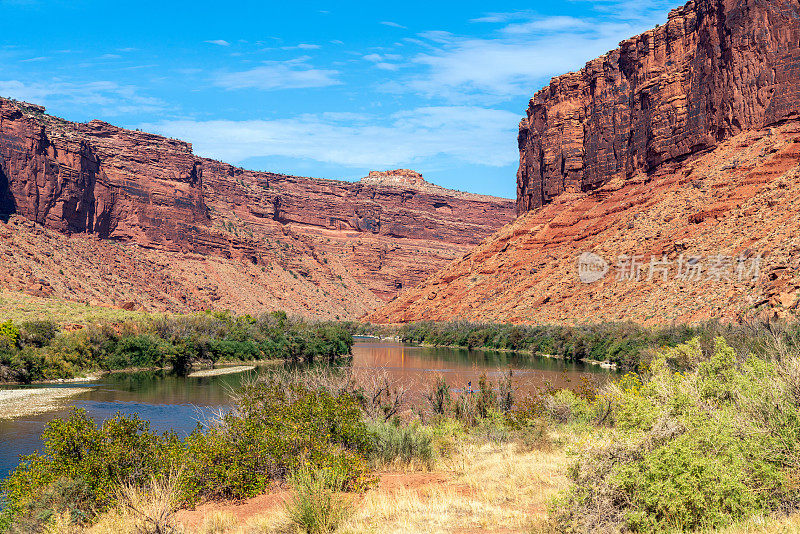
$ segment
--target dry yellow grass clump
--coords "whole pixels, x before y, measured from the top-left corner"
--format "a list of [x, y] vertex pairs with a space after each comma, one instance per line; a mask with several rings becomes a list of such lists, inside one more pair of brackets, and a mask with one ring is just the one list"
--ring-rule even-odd
[[450, 458], [440, 461], [430, 483], [423, 483], [416, 487], [379, 488], [367, 493], [358, 511], [345, 530], [351, 532], [409, 533], [428, 532], [519, 532], [529, 530], [545, 516], [548, 500], [568, 483], [564, 474], [567, 459], [563, 450], [525, 450], [517, 443], [482, 443], [467, 439], [458, 444]]

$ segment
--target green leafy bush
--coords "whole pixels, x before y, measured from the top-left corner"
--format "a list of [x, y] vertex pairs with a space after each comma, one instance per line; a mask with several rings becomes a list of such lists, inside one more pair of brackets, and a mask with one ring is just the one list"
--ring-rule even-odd
[[11, 320], [7, 320], [7, 321], [0, 323], [0, 339], [2, 339], [11, 346], [15, 346], [19, 340], [20, 334], [20, 330]]
[[160, 367], [164, 366], [169, 349], [158, 337], [147, 334], [124, 337], [118, 341], [113, 353], [108, 356], [107, 364], [110, 369]]
[[169, 432], [160, 437], [150, 431], [148, 422], [140, 420], [138, 416], [128, 417], [116, 416], [99, 426], [82, 410], [73, 408], [66, 419], [57, 418], [48, 423], [42, 435], [45, 450], [40, 454], [36, 453], [23, 457], [21, 463], [2, 484], [6, 507], [0, 516], [0, 526], [36, 521], [47, 515], [66, 511], [79, 520], [85, 520], [106, 510], [116, 502], [116, 493], [120, 483], [140, 483], [153, 474], [164, 472], [177, 465], [184, 447], [175, 434]]
[[51, 320], [41, 320], [37, 321], [28, 321], [21, 324], [20, 329], [20, 343], [23, 345], [31, 345], [37, 347], [43, 347], [49, 345], [60, 331], [60, 328], [57, 323]]
[[349, 394], [334, 395], [323, 389], [310, 389], [300, 383], [284, 384], [275, 379], [245, 387], [239, 398], [236, 412], [227, 415], [216, 425], [204, 432], [195, 432], [188, 439], [184, 491], [190, 502], [202, 497], [215, 498], [242, 498], [254, 496], [263, 491], [273, 479], [283, 478], [304, 466], [321, 469], [337, 469], [347, 473], [346, 488], [359, 490], [370, 482], [366, 457], [371, 450], [372, 444], [356, 400]]
[[[602, 530], [614, 526], [645, 532], [700, 530], [718, 528], [747, 517], [791, 509], [800, 504], [800, 494], [794, 481], [800, 465], [800, 379], [798, 354], [772, 360], [751, 356], [741, 357], [719, 336], [709, 357], [704, 357], [699, 338], [676, 348], [658, 351], [644, 376], [629, 375], [600, 393], [594, 403], [614, 413], [605, 419], [615, 427], [614, 440], [587, 445], [570, 472], [575, 485], [554, 507], [554, 514], [563, 530]], [[669, 367], [677, 352], [684, 360], [698, 362], [695, 370], [678, 373]]]

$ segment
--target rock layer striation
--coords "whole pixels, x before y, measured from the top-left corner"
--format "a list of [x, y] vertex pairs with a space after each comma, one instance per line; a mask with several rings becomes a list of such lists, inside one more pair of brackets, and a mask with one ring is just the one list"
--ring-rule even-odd
[[[138, 286], [143, 308], [181, 310], [225, 306], [238, 311], [257, 311], [282, 307], [297, 313], [328, 317], [358, 317], [461, 255], [514, 217], [514, 201], [453, 191], [429, 184], [416, 172], [404, 170], [375, 173], [356, 183], [251, 171], [194, 155], [190, 144], [139, 131], [126, 130], [100, 121], [78, 124], [47, 115], [41, 106], [0, 99], [0, 220], [7, 222], [0, 260], [0, 280], [6, 289], [21, 289], [113, 305], [135, 301]], [[73, 253], [68, 258], [59, 253], [68, 244]], [[62, 265], [51, 260], [61, 256]]]
[[556, 77], [532, 98], [526, 116], [519, 125], [520, 164], [517, 176], [517, 210], [520, 214], [545, 204], [564, 191], [588, 191], [615, 179], [627, 180], [640, 173], [651, 173], [667, 164], [677, 168], [690, 156], [713, 149], [721, 142], [746, 130], [762, 128], [800, 115], [800, 4], [794, 0], [693, 0], [669, 13], [668, 23], [625, 41], [616, 49], [588, 63], [581, 71]]
[[559, 76], [534, 96], [520, 125], [517, 211], [520, 217], [456, 261], [370, 316], [380, 322], [459, 319], [521, 323], [631, 321], [649, 324], [719, 319], [744, 319], [751, 316], [784, 317], [800, 315], [800, 24], [800, 4], [793, 0], [693, 0], [670, 13], [668, 23], [621, 43], [619, 48], [587, 64], [580, 72]]

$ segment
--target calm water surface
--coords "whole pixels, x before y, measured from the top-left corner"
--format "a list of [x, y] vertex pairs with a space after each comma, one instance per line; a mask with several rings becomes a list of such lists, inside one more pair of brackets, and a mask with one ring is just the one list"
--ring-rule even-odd
[[[422, 391], [438, 376], [442, 376], [456, 389], [475, 387], [480, 374], [495, 378], [512, 368], [515, 385], [523, 391], [548, 382], [558, 387], [568, 387], [577, 383], [585, 376], [592, 380], [604, 380], [611, 372], [598, 367], [549, 359], [504, 353], [409, 346], [400, 343], [359, 339], [353, 348], [353, 367], [360, 373], [385, 373], [393, 380], [401, 383], [413, 391]], [[202, 378], [177, 377], [164, 373], [111, 374], [95, 382], [68, 385], [89, 388], [89, 392], [70, 398], [70, 404], [86, 410], [98, 423], [117, 414], [136, 415], [149, 421], [153, 430], [160, 432], [171, 429], [184, 436], [217, 411], [227, 409], [231, 393], [252, 373], [244, 373]], [[18, 463], [20, 455], [28, 454], [41, 448], [40, 434], [48, 421], [67, 414], [68, 405], [46, 413], [0, 421], [0, 478], [4, 478]]]

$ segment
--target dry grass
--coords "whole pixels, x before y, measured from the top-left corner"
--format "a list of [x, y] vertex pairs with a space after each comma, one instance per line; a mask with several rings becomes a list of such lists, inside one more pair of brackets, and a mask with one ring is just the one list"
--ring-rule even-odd
[[[539, 450], [527, 451], [514, 442], [500, 444], [482, 443], [471, 438], [458, 441], [450, 458], [439, 463], [437, 471], [431, 474], [431, 483], [412, 487], [373, 490], [367, 493], [355, 516], [343, 530], [349, 532], [412, 533], [431, 532], [516, 532], [529, 530], [546, 516], [547, 505], [553, 494], [567, 485], [567, 479], [564, 475], [567, 459], [563, 448], [546, 451]], [[445, 476], [444, 481], [435, 477], [437, 472]]]
[[2, 291], [0, 295], [0, 322], [10, 319], [16, 322], [50, 319], [60, 324], [78, 324], [83, 325], [101, 322], [110, 322], [114, 323], [146, 317], [146, 313], [99, 306], [95, 306], [56, 298], [48, 298], [36, 297], [20, 292]]
[[727, 528], [717, 531], [718, 534], [800, 534], [800, 514], [795, 514], [787, 517], [779, 517], [773, 518], [755, 517]]
[[152, 477], [144, 487], [140, 487], [124, 484], [119, 491], [119, 504], [116, 509], [103, 515], [97, 523], [86, 532], [93, 534], [179, 534], [181, 531], [175, 519], [175, 515], [178, 509], [177, 488], [179, 473], [175, 472], [164, 478]]
[[[356, 514], [336, 531], [343, 534], [368, 533], [508, 532], [528, 532], [545, 519], [550, 498], [568, 484], [564, 473], [568, 461], [565, 444], [575, 443], [576, 434], [568, 433], [557, 437], [563, 444], [546, 450], [529, 450], [517, 442], [488, 443], [482, 438], [461, 435], [455, 438], [448, 457], [437, 462], [432, 471], [406, 471], [381, 474], [381, 483], [354, 502]], [[284, 533], [297, 532], [284, 508], [277, 503], [250, 516], [219, 509], [206, 516], [200, 525], [191, 530], [205, 534], [229, 534]]]

